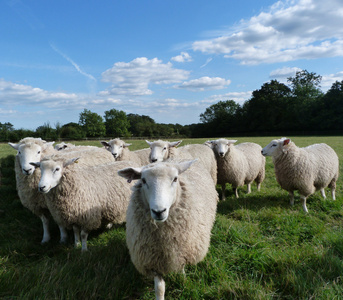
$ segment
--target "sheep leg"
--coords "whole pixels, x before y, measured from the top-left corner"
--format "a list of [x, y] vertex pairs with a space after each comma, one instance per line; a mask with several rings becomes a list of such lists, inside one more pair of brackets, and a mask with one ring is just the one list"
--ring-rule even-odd
[[260, 181], [258, 184], [257, 182], [257, 191], [260, 191], [261, 185]]
[[81, 232], [81, 241], [82, 247], [81, 251], [84, 252], [84, 251], [88, 251], [87, 246], [88, 231], [87, 233], [86, 231], [82, 229]]
[[326, 199], [326, 196], [324, 188], [323, 188], [321, 189], [320, 190], [321, 194], [324, 199]]
[[68, 238], [68, 234], [66, 228], [60, 225], [59, 224], [60, 234], [60, 243], [65, 244], [67, 243]]
[[238, 192], [238, 188], [236, 187], [233, 188], [233, 189], [235, 193], [236, 198], [239, 198]]
[[303, 202], [302, 207], [303, 205], [303, 209], [305, 213], [308, 213], [308, 210], [306, 204], [306, 197], [302, 195], [300, 195], [300, 199], [301, 198]]
[[165, 282], [162, 277], [157, 275], [157, 276], [154, 277], [154, 282], [155, 292], [156, 300], [164, 300], [165, 288]]
[[80, 246], [80, 231], [79, 227], [74, 225], [73, 227], [74, 237], [74, 246], [76, 247]]
[[289, 192], [290, 200], [290, 205], [293, 206], [294, 206], [294, 192], [292, 191], [293, 192]]
[[47, 243], [50, 239], [49, 224], [49, 220], [43, 213], [40, 217], [41, 221], [42, 221], [43, 229], [43, 237], [41, 243], [42, 244]]
[[221, 200], [224, 201], [226, 200], [225, 193], [226, 188], [226, 184], [221, 184], [222, 190]]
[[248, 183], [247, 186], [247, 194], [250, 194], [251, 192], [251, 183]]
[[335, 195], [335, 189], [333, 188], [331, 188], [331, 193], [333, 201], [334, 200], [336, 200]]

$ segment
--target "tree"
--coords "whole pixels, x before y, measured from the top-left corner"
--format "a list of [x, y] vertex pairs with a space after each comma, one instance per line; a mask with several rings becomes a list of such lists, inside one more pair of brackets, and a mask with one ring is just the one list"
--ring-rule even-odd
[[122, 137], [126, 137], [130, 136], [130, 133], [128, 129], [130, 128], [130, 123], [124, 111], [120, 111], [115, 109], [112, 109], [108, 111], [105, 111], [105, 117], [104, 115], [107, 136]]
[[62, 126], [60, 134], [60, 137], [65, 139], [76, 140], [82, 139], [86, 137], [86, 134], [83, 129], [82, 126], [76, 123], [71, 122]]
[[149, 137], [153, 136], [156, 131], [156, 124], [154, 120], [151, 117], [143, 115], [133, 114], [128, 114], [127, 117], [131, 127], [130, 128], [130, 132], [131, 130], [133, 136], [140, 137]]
[[290, 117], [290, 112], [288, 111], [289, 99], [291, 95], [291, 90], [286, 85], [275, 80], [271, 80], [270, 82], [263, 84], [261, 88], [258, 90], [253, 91], [251, 99], [245, 102], [243, 106], [243, 116], [241, 124], [245, 129], [247, 131], [262, 131], [285, 130], [291, 125], [292, 120]]
[[104, 123], [102, 117], [96, 113], [89, 111], [91, 110], [84, 109], [84, 111], [80, 113], [79, 123], [83, 128], [85, 132], [87, 137], [95, 137], [104, 136], [106, 132], [106, 128]]
[[216, 135], [218, 136], [227, 135], [227, 133], [236, 131], [237, 129], [236, 124], [237, 126], [237, 113], [240, 109], [240, 105], [231, 99], [226, 101], [220, 101], [217, 103], [212, 105], [206, 109], [204, 113], [200, 114], [200, 121], [206, 124], [205, 128], [205, 136], [211, 136]]
[[323, 95], [322, 91], [320, 89], [320, 84], [322, 77], [313, 72], [309, 73], [306, 69], [301, 71], [298, 71], [294, 77], [290, 77], [287, 79], [290, 84], [292, 92], [292, 98], [290, 103], [289, 108], [292, 112], [292, 117], [296, 126], [295, 126], [297, 130], [313, 130], [317, 125], [313, 120], [317, 118], [318, 114], [317, 106], [318, 102]]

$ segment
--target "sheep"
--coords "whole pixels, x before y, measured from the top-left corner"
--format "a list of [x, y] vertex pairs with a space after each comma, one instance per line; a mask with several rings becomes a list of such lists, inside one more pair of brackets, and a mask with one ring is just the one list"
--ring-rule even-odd
[[[38, 184], [40, 176], [40, 170], [31, 165], [30, 162], [40, 161], [43, 157], [58, 153], [65, 155], [72, 151], [74, 153], [82, 153], [83, 158], [87, 155], [87, 159], [82, 160], [81, 164], [92, 165], [112, 161], [112, 156], [106, 151], [97, 147], [85, 146], [79, 146], [64, 150], [61, 153], [54, 149], [52, 145], [55, 142], [47, 143], [39, 138], [24, 138], [17, 144], [10, 143], [8, 144], [18, 151], [15, 162], [16, 183], [18, 194], [22, 204], [32, 212], [41, 218], [43, 225], [43, 237], [41, 243], [43, 244], [48, 242], [51, 238], [49, 230], [49, 222], [50, 214], [43, 195], [38, 192]], [[66, 243], [68, 237], [66, 229], [60, 226], [60, 243]]]
[[75, 145], [70, 143], [61, 142], [61, 143], [55, 145], [54, 148], [54, 149], [59, 151], [75, 147]]
[[285, 189], [290, 194], [290, 204], [294, 206], [294, 190], [298, 191], [302, 200], [302, 206], [305, 213], [308, 212], [306, 201], [307, 197], [319, 190], [324, 199], [326, 198], [324, 188], [330, 187], [333, 200], [335, 200], [335, 195], [336, 183], [339, 173], [339, 160], [337, 155], [331, 147], [324, 143], [318, 144], [314, 144], [304, 148], [299, 148], [288, 138], [283, 138], [272, 140], [267, 146], [262, 149], [263, 156], [272, 156], [274, 165], [276, 178], [282, 189]]
[[[49, 221], [50, 214], [43, 196], [39, 194], [37, 188], [40, 175], [40, 171], [35, 170], [35, 168], [29, 164], [29, 162], [39, 160], [44, 156], [55, 152], [52, 146], [53, 143], [48, 143], [40, 138], [34, 138], [28, 137], [19, 141], [19, 143], [7, 143], [18, 152], [15, 159], [15, 165], [16, 187], [18, 195], [23, 206], [39, 217], [41, 219], [43, 227], [43, 237], [40, 243], [44, 244], [50, 240]], [[61, 227], [61, 240], [64, 240], [66, 236], [66, 232]]]
[[146, 276], [154, 277], [156, 299], [164, 299], [165, 287], [163, 276], [171, 272], [184, 272], [185, 264], [196, 264], [204, 259], [208, 250], [211, 232], [215, 218], [218, 195], [208, 172], [203, 172], [203, 166], [193, 160], [178, 162], [160, 162], [137, 168], [124, 168], [117, 173], [128, 180], [139, 180], [133, 188], [131, 198], [127, 212], [126, 229], [126, 240], [132, 262], [140, 273]]
[[205, 143], [212, 148], [215, 154], [217, 162], [218, 182], [222, 187], [222, 194], [221, 198], [223, 202], [225, 199], [225, 193], [226, 183], [231, 184], [234, 190], [236, 198], [239, 198], [238, 191], [238, 187], [247, 184], [247, 194], [251, 193], [251, 184], [254, 180], [257, 184], [257, 190], [260, 191], [260, 187], [265, 177], [265, 158], [261, 154], [262, 147], [257, 144], [248, 142], [234, 145], [238, 140], [217, 139], [217, 140], [208, 141]]
[[200, 144], [191, 144], [178, 148], [177, 147], [182, 141], [171, 142], [159, 140], [158, 141], [150, 142], [146, 140], [146, 141], [150, 146], [151, 151], [149, 157], [150, 163], [166, 161], [170, 159], [178, 160], [198, 158], [210, 174], [215, 185], [217, 182], [217, 165], [215, 157], [213, 153], [206, 145]]
[[39, 191], [44, 194], [47, 205], [56, 223], [61, 227], [74, 230], [75, 246], [80, 245], [80, 231], [81, 237], [82, 252], [87, 250], [87, 243], [88, 233], [101, 227], [102, 222], [121, 223], [125, 222], [126, 216], [126, 212], [129, 201], [130, 193], [130, 188], [123, 178], [119, 177], [116, 173], [119, 169], [125, 168], [132, 165], [128, 162], [113, 162], [113, 157], [111, 162], [94, 166], [76, 165], [75, 163], [83, 158], [75, 157], [71, 159], [67, 158], [63, 155], [55, 155], [45, 158], [39, 162], [32, 162], [31, 164], [36, 167], [41, 169], [41, 176], [38, 186]]
[[118, 138], [111, 140], [107, 142], [105, 141], [101, 141], [101, 143], [113, 156], [116, 161], [120, 161], [124, 160], [132, 162], [138, 166], [142, 166], [148, 164], [149, 164], [149, 155], [150, 149], [148, 148], [135, 151], [130, 151], [128, 147], [132, 144], [130, 144], [126, 143]]

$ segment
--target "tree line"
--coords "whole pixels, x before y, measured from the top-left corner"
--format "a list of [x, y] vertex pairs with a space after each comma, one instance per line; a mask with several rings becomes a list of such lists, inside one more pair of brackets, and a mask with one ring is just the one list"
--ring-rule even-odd
[[185, 138], [254, 135], [293, 135], [329, 133], [336, 134], [343, 134], [343, 81], [336, 81], [325, 94], [320, 88], [321, 76], [306, 70], [296, 72], [295, 76], [288, 78], [287, 85], [276, 80], [264, 83], [260, 89], [253, 91], [252, 97], [241, 105], [232, 100], [220, 101], [208, 107], [200, 116], [200, 123], [186, 125], [157, 123], [149, 116], [127, 113], [113, 108], [105, 112], [103, 117], [85, 108], [80, 114], [78, 123], [56, 124], [54, 129], [48, 122], [34, 130], [14, 129], [11, 123], [0, 123], [0, 141], [15, 141], [27, 136], [38, 137], [48, 140], [78, 140], [87, 138], [116, 137], [128, 138], [133, 137], [140, 138]]

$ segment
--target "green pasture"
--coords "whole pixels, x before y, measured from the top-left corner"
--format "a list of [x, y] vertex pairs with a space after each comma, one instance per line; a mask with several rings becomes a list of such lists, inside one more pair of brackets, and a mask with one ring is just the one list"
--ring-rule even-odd
[[[227, 188], [227, 200], [218, 204], [216, 221], [212, 233], [211, 245], [207, 257], [196, 266], [186, 266], [186, 275], [172, 274], [166, 277], [166, 299], [343, 299], [343, 164], [341, 163], [339, 179], [337, 183], [336, 201], [332, 200], [328, 189], [327, 199], [323, 200], [318, 192], [308, 198], [307, 205], [309, 213], [305, 214], [302, 209], [301, 201], [296, 197], [294, 207], [289, 206], [288, 193], [280, 188], [276, 181], [271, 157], [267, 157], [266, 170], [266, 178], [259, 193], [253, 185], [251, 194], [246, 195], [246, 187], [240, 188], [239, 192], [240, 198], [236, 200], [229, 184]], [[0, 286], [0, 299], [154, 299], [154, 284], [152, 279], [141, 276], [135, 269], [131, 262], [125, 241], [125, 225], [116, 226], [110, 230], [100, 230], [90, 234], [88, 242], [89, 251], [85, 253], [73, 247], [73, 238], [71, 232], [69, 244], [59, 245], [59, 231], [57, 226], [51, 221], [52, 241], [45, 245], [40, 245], [42, 234], [41, 221], [21, 205], [15, 189], [14, 158], [16, 151], [6, 144], [0, 144]], [[306, 146], [311, 144], [325, 142], [333, 148], [343, 163], [343, 137], [324, 137], [290, 137], [299, 146]], [[239, 142], [256, 142], [264, 148], [274, 137], [233, 138]], [[132, 140], [131, 150], [146, 148], [148, 144], [143, 140]], [[185, 139], [181, 145], [193, 143], [203, 143], [207, 139]], [[74, 143], [101, 146], [100, 141], [83, 141]]]

